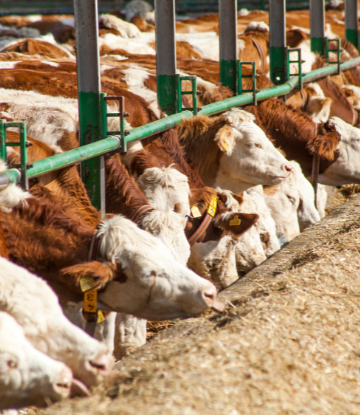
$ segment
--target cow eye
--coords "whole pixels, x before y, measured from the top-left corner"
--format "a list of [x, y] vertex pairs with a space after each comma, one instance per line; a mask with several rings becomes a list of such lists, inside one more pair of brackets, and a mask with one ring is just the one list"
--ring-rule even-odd
[[268, 243], [269, 239], [269, 235], [266, 231], [265, 233], [261, 233], [260, 236], [261, 242], [265, 243], [266, 244]]
[[295, 198], [291, 196], [289, 196], [287, 195], [288, 198], [292, 204], [295, 204]]
[[256, 143], [255, 146], [258, 148], [262, 148], [261, 144]]

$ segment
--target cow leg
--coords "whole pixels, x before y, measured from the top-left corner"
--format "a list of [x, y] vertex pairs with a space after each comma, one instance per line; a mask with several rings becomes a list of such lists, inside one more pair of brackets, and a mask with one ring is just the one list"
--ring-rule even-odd
[[135, 317], [131, 315], [121, 313], [117, 313], [116, 320], [115, 328], [115, 332], [114, 355], [116, 359], [120, 359], [136, 350], [139, 347], [143, 346], [146, 342], [146, 328], [147, 320]]
[[96, 339], [105, 344], [110, 352], [112, 353], [114, 349], [115, 322], [116, 316], [116, 312], [111, 312], [105, 316], [105, 320], [102, 322], [97, 324], [94, 335], [95, 339]]

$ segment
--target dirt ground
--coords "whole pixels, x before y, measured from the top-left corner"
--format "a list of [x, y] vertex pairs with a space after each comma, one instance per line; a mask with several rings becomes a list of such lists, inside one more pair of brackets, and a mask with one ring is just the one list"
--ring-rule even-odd
[[209, 313], [199, 318], [180, 321], [151, 339], [146, 346], [116, 364], [117, 373], [112, 385], [101, 385], [89, 398], [64, 401], [44, 410], [24, 410], [28, 414], [66, 415], [119, 414], [159, 414], [163, 415], [224, 414], [234, 415], [241, 414], [360, 414], [360, 195], [353, 197], [339, 207], [333, 207], [343, 199], [340, 195], [326, 218], [297, 237], [285, 248], [219, 295], [228, 305], [225, 314]]

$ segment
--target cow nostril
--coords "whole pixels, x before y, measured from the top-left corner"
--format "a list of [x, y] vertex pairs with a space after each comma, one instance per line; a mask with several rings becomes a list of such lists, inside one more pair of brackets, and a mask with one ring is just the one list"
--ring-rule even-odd
[[89, 362], [91, 366], [101, 371], [106, 371], [110, 370], [112, 365], [113, 361], [112, 357], [108, 354], [105, 354], [100, 356], [90, 361]]
[[292, 167], [288, 165], [285, 165], [284, 167], [286, 171], [291, 172], [292, 171]]
[[206, 289], [204, 293], [205, 299], [209, 302], [213, 303], [216, 297], [216, 290], [215, 286], [211, 285]]

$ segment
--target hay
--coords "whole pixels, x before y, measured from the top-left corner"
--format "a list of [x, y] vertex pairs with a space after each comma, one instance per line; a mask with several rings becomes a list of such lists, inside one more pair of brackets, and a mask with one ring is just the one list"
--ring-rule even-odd
[[306, 231], [279, 253], [224, 292], [221, 297], [228, 300], [229, 306], [225, 314], [209, 313], [200, 318], [180, 322], [155, 338], [143, 348], [117, 364], [118, 378], [114, 386], [100, 386], [90, 398], [59, 403], [48, 409], [40, 410], [38, 414], [157, 414], [191, 415], [196, 414], [262, 414], [360, 414], [360, 198], [356, 197], [330, 213], [320, 224]]

